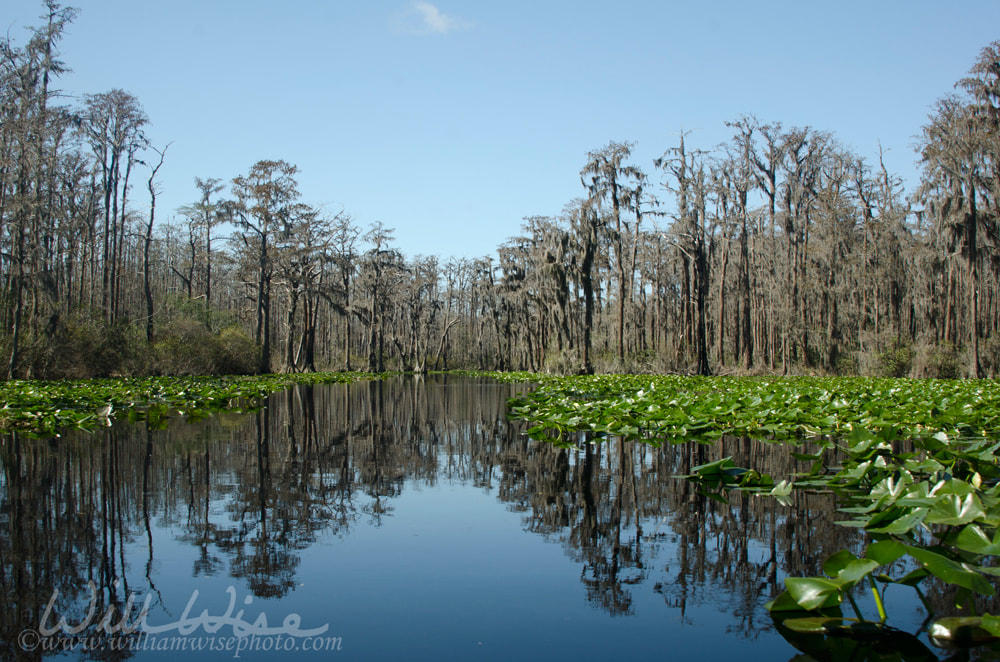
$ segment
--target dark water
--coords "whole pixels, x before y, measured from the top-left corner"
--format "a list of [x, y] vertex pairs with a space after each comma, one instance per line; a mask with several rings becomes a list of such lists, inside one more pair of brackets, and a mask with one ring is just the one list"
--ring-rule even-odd
[[[703, 462], [734, 454], [738, 464], [782, 475], [794, 469], [786, 451], [743, 440], [728, 440], [718, 448], [695, 445], [658, 449], [613, 442], [567, 451], [523, 437], [521, 425], [505, 420], [505, 399], [524, 388], [468, 378], [432, 377], [300, 388], [273, 397], [260, 412], [171, 425], [163, 431], [130, 424], [46, 442], [5, 437], [0, 452], [0, 560], [3, 568], [2, 659], [36, 659], [54, 647], [77, 659], [140, 659], [560, 660], [565, 659], [795, 659], [797, 652], [777, 631], [762, 604], [778, 593], [786, 574], [816, 574], [824, 557], [857, 540], [855, 531], [836, 526], [833, 504], [827, 497], [796, 494], [790, 508], [769, 499], [733, 494], [729, 506], [706, 498], [676, 476]], [[889, 608], [918, 624], [924, 615], [912, 594], [901, 593]]]

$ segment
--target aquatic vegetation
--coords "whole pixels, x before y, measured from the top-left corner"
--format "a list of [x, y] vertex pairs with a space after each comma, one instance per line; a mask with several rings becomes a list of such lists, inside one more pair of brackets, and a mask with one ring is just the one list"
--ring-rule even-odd
[[[786, 445], [792, 455], [810, 468], [798, 474], [779, 478], [737, 466], [729, 456], [695, 467], [683, 478], [697, 485], [701, 494], [722, 501], [730, 488], [749, 491], [787, 503], [793, 490], [835, 492], [844, 518], [839, 524], [856, 528], [866, 536], [865, 552], [860, 557], [845, 549], [825, 559], [822, 576], [785, 578], [785, 591], [766, 605], [785, 633], [905, 640], [905, 635], [890, 626], [883, 595], [890, 585], [914, 591], [929, 611], [927, 634], [934, 640], [979, 642], [1000, 637], [1000, 616], [974, 613], [973, 595], [993, 596], [1000, 563], [1000, 387], [991, 381], [916, 380], [851, 378], [762, 378], [614, 376], [548, 379], [534, 391], [509, 401], [511, 415], [530, 422], [529, 435], [567, 446], [579, 442], [581, 432], [593, 443], [614, 435], [651, 444], [712, 443], [723, 435], [750, 436]], [[969, 616], [936, 618], [920, 590], [923, 582], [932, 578], [954, 588], [956, 607], [968, 609]], [[840, 611], [849, 605], [852, 617]]]
[[[822, 577], [786, 577], [786, 590], [767, 606], [790, 627], [821, 627], [814, 617], [801, 614], [836, 609], [848, 602], [856, 617], [826, 622], [840, 628], [840, 621], [887, 623], [883, 597], [890, 584], [910, 587], [927, 606], [919, 585], [931, 576], [956, 588], [955, 607], [971, 607], [973, 594], [993, 596], [996, 592], [992, 578], [1000, 574], [995, 562], [1000, 555], [1000, 486], [996, 452], [1000, 444], [989, 438], [950, 438], [942, 432], [929, 437], [911, 436], [905, 450], [894, 450], [894, 430], [889, 429], [878, 435], [858, 429], [846, 439], [845, 458], [838, 472], [826, 472], [802, 482], [801, 489], [832, 488], [841, 498], [840, 511], [849, 517], [838, 523], [863, 530], [871, 541], [860, 559], [844, 549], [825, 561]], [[931, 624], [930, 635], [940, 639], [963, 638], [974, 624], [978, 638], [1000, 636], [1000, 620], [983, 613], [973, 625], [969, 620], [940, 619]], [[855, 586], [868, 586], [878, 615], [864, 616], [852, 593]]]
[[710, 441], [724, 435], [765, 437], [775, 439], [797, 439], [827, 435], [841, 436], [858, 427], [876, 431], [891, 427], [905, 433], [920, 436], [944, 431], [950, 436], [983, 436], [1000, 431], [1000, 389], [989, 381], [883, 379], [861, 378], [750, 378], [613, 375], [546, 378], [541, 387], [510, 402], [512, 416], [536, 423], [532, 435], [544, 430], [618, 435], [655, 444], [682, 441]]
[[0, 383], [0, 430], [14, 430], [34, 436], [57, 436], [61, 431], [71, 429], [91, 429], [110, 424], [115, 418], [124, 417], [130, 420], [148, 420], [156, 424], [164, 424], [169, 416], [182, 416], [189, 419], [202, 417], [224, 410], [251, 409], [259, 405], [260, 400], [271, 393], [283, 390], [295, 384], [345, 382], [378, 377], [370, 373], [302, 373], [245, 377], [160, 377], [51, 381], [32, 381], [14, 380]]

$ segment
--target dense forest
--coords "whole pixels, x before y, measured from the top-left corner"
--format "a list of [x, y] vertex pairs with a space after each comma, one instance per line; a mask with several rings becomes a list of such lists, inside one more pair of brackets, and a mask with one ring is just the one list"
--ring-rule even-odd
[[0, 40], [0, 368], [6, 378], [68, 378], [131, 374], [234, 373], [342, 369], [407, 370], [466, 368], [567, 372], [662, 371], [747, 374], [760, 372], [992, 377], [1000, 368], [1000, 288], [1000, 40], [986, 46], [965, 77], [936, 102], [919, 137], [920, 186], [905, 192], [900, 177], [842, 147], [832, 133], [744, 116], [729, 122], [729, 142], [707, 149], [694, 148], [683, 135], [650, 165], [633, 163], [629, 142], [611, 142], [581, 157], [581, 193], [557, 215], [524, 218], [523, 231], [480, 259], [407, 258], [383, 223], [360, 227], [346, 210], [335, 214], [301, 200], [295, 164], [261, 159], [241, 174], [192, 173], [192, 202], [178, 210], [157, 209], [158, 175], [170, 145], [153, 145], [143, 133], [149, 121], [138, 98], [118, 89], [86, 95], [78, 106], [62, 105], [53, 85], [66, 69], [57, 45], [76, 11], [47, 0], [47, 15], [23, 44]]

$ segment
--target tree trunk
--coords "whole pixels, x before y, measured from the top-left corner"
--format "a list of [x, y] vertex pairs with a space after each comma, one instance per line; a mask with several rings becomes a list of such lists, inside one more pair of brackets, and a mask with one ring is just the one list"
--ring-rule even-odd
[[742, 301], [742, 311], [741, 328], [743, 340], [742, 345], [744, 369], [749, 371], [753, 367], [754, 340], [752, 331], [751, 310], [751, 296], [749, 270], [749, 257], [746, 215], [744, 211], [742, 225], [740, 253], [740, 282]]
[[966, 239], [968, 247], [967, 266], [969, 294], [970, 301], [969, 308], [970, 359], [969, 376], [977, 380], [983, 377], [983, 371], [980, 357], [979, 336], [979, 286], [977, 233], [978, 223], [975, 182], [971, 180], [968, 184], [970, 209], [966, 218]]
[[729, 256], [729, 250], [730, 238], [726, 236], [726, 242], [722, 252], [718, 290], [719, 304], [717, 322], [717, 356], [716, 361], [719, 366], [725, 366], [724, 332], [726, 319], [725, 291], [726, 279]]

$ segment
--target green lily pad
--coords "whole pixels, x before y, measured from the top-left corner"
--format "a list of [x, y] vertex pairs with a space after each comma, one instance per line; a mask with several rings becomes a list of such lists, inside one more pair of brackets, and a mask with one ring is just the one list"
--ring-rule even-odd
[[969, 524], [962, 529], [955, 538], [954, 543], [959, 549], [981, 555], [1000, 555], [1000, 532], [995, 532], [993, 539], [989, 538], [980, 527], [974, 524]]
[[786, 590], [793, 600], [802, 608], [809, 611], [838, 606], [842, 602], [841, 585], [830, 579], [818, 577], [801, 578], [795, 577], [790, 577], [785, 579]]
[[928, 630], [928, 634], [932, 640], [941, 640], [955, 645], [966, 646], [985, 643], [1000, 638], [1000, 617], [986, 615], [982, 617], [947, 617], [939, 619], [932, 624]]
[[986, 579], [983, 575], [967, 564], [957, 562], [933, 551], [919, 547], [907, 545], [908, 553], [922, 563], [930, 573], [948, 583], [963, 587], [980, 594], [990, 596], [995, 594], [995, 589]]

